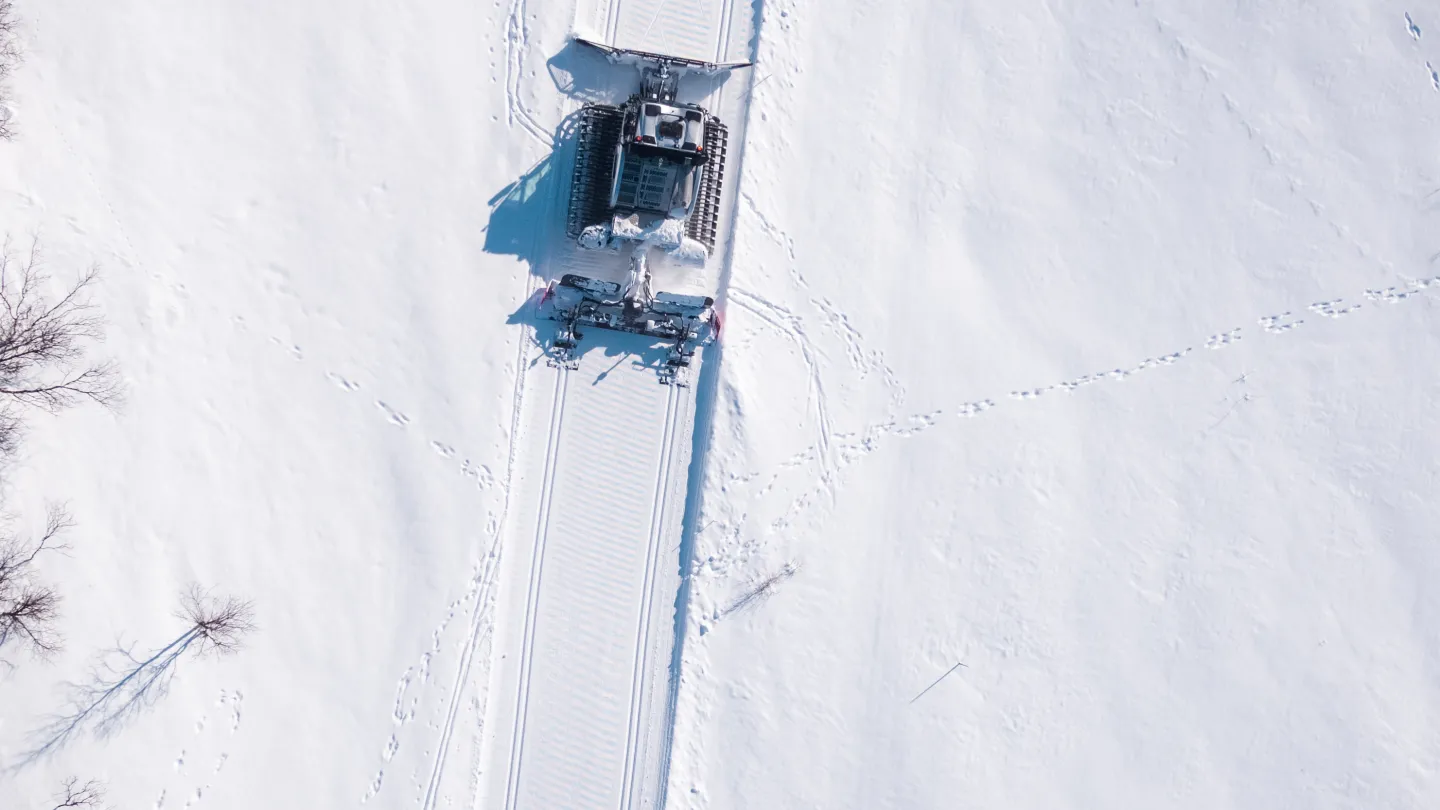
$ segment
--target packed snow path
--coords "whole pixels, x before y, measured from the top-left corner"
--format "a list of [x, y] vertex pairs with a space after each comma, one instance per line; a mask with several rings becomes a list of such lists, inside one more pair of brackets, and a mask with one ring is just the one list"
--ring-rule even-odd
[[[664, 352], [647, 339], [587, 329], [578, 367], [571, 371], [549, 364], [538, 345], [523, 360], [517, 473], [504, 540], [505, 558], [484, 760], [484, 807], [500, 809], [657, 807], [663, 802], [673, 680], [666, 677], [676, 640], [674, 612], [680, 586], [680, 542], [692, 448], [696, 388], [659, 385], [655, 365]], [[711, 60], [747, 55], [753, 14], [748, 4], [726, 0], [631, 0], [581, 8], [577, 30], [619, 47]], [[563, 237], [558, 200], [552, 227], [538, 256], [540, 278], [573, 271], [620, 280], [626, 272], [625, 255], [581, 252]], [[744, 121], [742, 99], [745, 82], [693, 75], [682, 82], [681, 95], [694, 95], [731, 127], [730, 178], [735, 178]], [[656, 261], [656, 287], [679, 292], [717, 294], [728, 253], [724, 240], [702, 268], [669, 267]], [[638, 76], [630, 66], [608, 66], [630, 93]], [[569, 152], [551, 169], [568, 181]], [[723, 209], [734, 212], [734, 189], [727, 187]], [[542, 342], [553, 324], [537, 324]], [[704, 352], [688, 376], [698, 377]], [[728, 232], [729, 214], [722, 214], [721, 232]]]
[[[504, 807], [630, 807], [638, 772], [654, 764], [664, 682], [656, 670], [667, 661], [677, 574], [676, 540], [682, 511], [692, 399], [690, 389], [657, 385], [647, 369], [624, 369], [627, 359], [592, 351], [575, 371], [546, 369], [531, 389], [537, 405], [547, 398], [545, 449], [543, 473], [530, 484], [524, 502], [534, 505], [532, 547], [522, 557], [527, 574], [523, 623]], [[645, 342], [628, 338], [626, 349], [642, 350]], [[541, 386], [554, 386], [544, 397]]]

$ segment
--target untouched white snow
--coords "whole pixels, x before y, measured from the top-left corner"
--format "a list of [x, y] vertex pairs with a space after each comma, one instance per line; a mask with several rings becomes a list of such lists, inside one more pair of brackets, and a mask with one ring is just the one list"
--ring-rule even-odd
[[530, 270], [515, 257], [530, 243], [528, 227], [492, 213], [490, 201], [549, 151], [513, 119], [558, 121], [559, 96], [539, 83], [551, 53], [531, 52], [511, 26], [524, 4], [447, 3], [401, 8], [380, 2], [24, 2], [15, 5], [25, 25], [26, 61], [13, 79], [18, 139], [0, 147], [5, 230], [19, 241], [38, 231], [57, 276], [99, 263], [105, 278], [98, 300], [111, 327], [106, 349], [127, 376], [128, 402], [115, 415], [83, 408], [56, 418], [34, 417], [9, 507], [37, 516], [43, 498], [68, 500], [78, 522], [69, 554], [45, 559], [44, 575], [63, 586], [66, 652], [49, 664], [25, 662], [0, 688], [0, 756], [11, 762], [41, 718], [60, 705], [59, 681], [82, 677], [94, 654], [121, 639], [147, 650], [178, 635], [175, 594], [191, 580], [255, 600], [259, 630], [235, 658], [184, 664], [168, 698], [108, 742], [79, 744], [56, 760], [0, 777], [0, 807], [37, 807], [67, 775], [105, 780], [112, 803], [125, 808], [351, 806], [368, 797], [384, 806], [430, 806], [472, 795], [486, 680], [496, 532], [503, 519], [519, 330], [505, 324], [527, 295]]
[[[845, 4], [779, 0], [765, 5], [724, 347], [700, 528], [670, 799], [673, 807], [1440, 807], [1439, 526], [1440, 369], [1440, 99], [1424, 65], [1440, 54], [1440, 15], [1404, 4], [974, 3]], [[740, 611], [719, 614], [789, 562], [800, 570]], [[914, 703], [913, 698], [961, 660], [966, 663]]]
[[[768, 0], [760, 8], [758, 66], [733, 86], [711, 79], [740, 156], [724, 342], [692, 390], [705, 443], [702, 507], [662, 549], [694, 562], [668, 795], [670, 807], [1440, 807], [1440, 554], [1437, 550], [1440, 368], [1440, 12], [1417, 2], [1248, 4]], [[100, 302], [130, 396], [122, 409], [33, 417], [22, 462], [7, 475], [7, 506], [32, 520], [46, 499], [67, 499], [78, 521], [70, 554], [45, 558], [43, 576], [63, 586], [65, 652], [50, 662], [23, 662], [0, 686], [0, 759], [9, 764], [97, 653], [121, 640], [154, 649], [177, 635], [176, 593], [192, 580], [256, 600], [259, 630], [237, 657], [184, 663], [168, 697], [108, 741], [82, 741], [52, 760], [0, 775], [0, 807], [40, 807], [65, 776], [102, 779], [121, 808], [493, 807], [505, 784], [493, 742], [510, 734], [499, 700], [528, 591], [515, 504], [538, 457], [523, 426], [538, 406], [526, 301], [541, 274], [624, 271], [624, 256], [552, 252], [570, 160], [550, 147], [578, 102], [614, 96], [634, 79], [564, 39], [569, 31], [704, 58], [737, 58], [713, 37], [747, 41], [751, 24], [740, 0], [434, 2], [19, 0], [27, 59], [12, 81], [18, 139], [0, 146], [0, 213], [13, 240], [38, 232], [57, 276], [101, 264]], [[613, 584], [629, 621], [670, 629], [661, 569], [649, 615], [633, 609], [646, 575], [621, 553], [570, 575]], [[530, 692], [552, 718], [609, 712], [574, 672]], [[656, 258], [657, 290], [718, 290], [727, 264], [682, 269]], [[555, 596], [577, 654], [611, 625]], [[597, 431], [610, 422], [601, 401], [623, 385], [566, 394]], [[564, 538], [583, 556], [583, 526]]]

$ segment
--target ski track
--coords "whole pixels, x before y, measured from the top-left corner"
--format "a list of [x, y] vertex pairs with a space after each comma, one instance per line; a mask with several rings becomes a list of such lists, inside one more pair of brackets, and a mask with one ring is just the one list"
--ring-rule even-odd
[[522, 101], [522, 86], [524, 79], [524, 67], [529, 48], [529, 30], [527, 20], [527, 0], [512, 0], [506, 24], [506, 82], [507, 124], [512, 127], [519, 125], [532, 139], [548, 149], [554, 145], [553, 136], [538, 122], [533, 114]]
[[670, 490], [671, 471], [674, 457], [673, 446], [676, 436], [676, 419], [681, 388], [668, 385], [665, 421], [661, 439], [662, 457], [657, 475], [644, 570], [644, 583], [642, 601], [635, 632], [636, 651], [633, 663], [627, 742], [621, 791], [622, 806], [637, 806], [639, 799], [634, 795], [639, 741], [642, 730], [645, 675], [649, 661], [649, 639], [657, 566], [665, 530], [664, 518]]
[[[647, 769], [658, 745], [668, 738], [673, 717], [667, 703], [656, 705], [654, 689], [672, 689], [670, 682], [647, 680], [655, 651], [653, 604], [657, 600], [662, 550], [672, 550], [666, 536], [671, 519], [675, 457], [680, 425], [690, 423], [680, 412], [693, 406], [683, 388], [666, 386], [663, 400], [647, 394], [635, 399], [639, 390], [653, 391], [653, 380], [611, 380], [622, 387], [609, 392], [584, 388], [584, 399], [600, 398], [593, 405], [605, 411], [604, 399], [619, 397], [627, 403], [624, 408], [660, 409], [654, 422], [661, 432], [646, 439], [646, 447], [658, 439], [653, 469], [648, 449], [629, 465], [649, 479], [643, 487], [633, 474], [611, 494], [622, 501], [649, 499], [646, 515], [635, 514], [637, 532], [630, 531], [628, 513], [621, 509], [610, 517], [621, 522], [612, 527], [628, 537], [633, 533], [645, 546], [603, 552], [618, 555], [609, 567], [623, 569], [594, 581], [585, 570], [594, 551], [587, 542], [583, 555], [567, 545], [564, 549], [552, 542], [580, 530], [574, 509], [561, 508], [580, 495], [571, 476], [561, 476], [560, 468], [584, 464], [572, 451], [589, 457], [588, 444], [564, 438], [572, 429], [565, 427], [564, 410], [586, 410], [564, 383], [574, 372], [558, 370], [560, 391], [553, 403], [538, 513], [518, 654], [518, 678], [508, 762], [498, 766], [506, 769], [504, 803], [507, 810], [536, 801], [553, 806], [563, 791], [586, 790], [598, 797], [616, 789], [621, 806], [637, 806], [645, 800], [652, 774]], [[557, 721], [556, 694], [539, 697], [537, 691], [554, 679], [555, 666], [570, 668], [537, 636], [537, 626], [551, 622], [546, 602], [565, 596], [551, 592], [562, 582], [570, 582], [567, 593], [579, 586], [596, 603], [586, 608], [587, 615], [614, 609], [634, 611], [633, 627], [629, 632], [632, 658], [624, 673], [608, 673], [601, 692], [625, 699], [596, 707], [588, 721], [567, 710], [561, 714], [574, 722], [570, 733]], [[636, 22], [656, 28], [667, 42], [678, 37], [693, 51], [696, 32], [707, 26], [674, 19], [697, 5], [689, 1], [681, 3], [608, 4], [605, 9], [607, 37], [613, 44], [667, 51], [631, 41], [635, 34], [649, 33]], [[722, 2], [723, 32], [705, 47], [719, 59], [728, 51], [734, 2]], [[608, 423], [589, 424], [594, 419], [582, 419], [585, 424], [573, 428], [577, 435], [602, 436], [607, 444], [622, 440]], [[830, 422], [823, 389], [814, 398], [826, 425]], [[516, 121], [524, 116], [517, 84], [511, 95]], [[523, 32], [512, 16], [511, 42], [522, 42]], [[602, 620], [591, 632], [605, 644], [606, 628]], [[544, 746], [537, 746], [537, 721], [547, 730]], [[668, 776], [662, 754], [659, 790], [663, 792]], [[716, 95], [712, 109], [721, 115], [725, 97]], [[623, 11], [636, 16], [644, 10], [649, 20], [625, 19]], [[651, 714], [658, 711], [666, 727], [658, 730]], [[586, 737], [591, 741], [581, 746], [563, 735]], [[602, 749], [615, 748], [614, 766]], [[538, 268], [547, 268], [552, 258], [540, 259]], [[624, 440], [615, 449], [624, 448], [632, 440]], [[620, 732], [610, 738], [611, 724]], [[739, 149], [735, 149], [733, 159], [738, 166]], [[580, 412], [575, 418], [598, 416]], [[641, 383], [633, 394], [624, 391]]]
[[[454, 681], [446, 693], [449, 706], [438, 743], [432, 755], [430, 775], [419, 803], [423, 810], [433, 810], [439, 799], [441, 782], [452, 739], [462, 692], [468, 680], [474, 656], [493, 627], [494, 598], [493, 588], [503, 554], [502, 539], [512, 503], [514, 478], [516, 471], [527, 376], [526, 353], [534, 336], [523, 326], [517, 341], [512, 407], [502, 505], [499, 517], [488, 518], [486, 529], [491, 542], [481, 586], [485, 597], [477, 601]], [[528, 0], [512, 0], [507, 20], [506, 41], [506, 84], [507, 124], [517, 124], [538, 143], [554, 150], [559, 136], [548, 134], [521, 100], [525, 61], [529, 51]], [[550, 236], [550, 222], [539, 222], [532, 232], [532, 253]], [[535, 273], [526, 273], [523, 300], [529, 300], [537, 287], [538, 279]], [[477, 766], [472, 769], [471, 785], [472, 803], [480, 788]], [[557, 190], [553, 184], [544, 201], [545, 209], [553, 209]], [[443, 455], [450, 445], [432, 441], [432, 446]], [[474, 708], [483, 724], [484, 705], [483, 700]], [[487, 468], [482, 468], [488, 481], [494, 481]], [[379, 791], [378, 775], [374, 790]]]
[[539, 593], [543, 578], [544, 542], [548, 533], [551, 502], [556, 476], [558, 448], [564, 414], [564, 404], [569, 372], [564, 366], [556, 368], [556, 381], [546, 445], [546, 452], [530, 571], [531, 579], [527, 590], [520, 669], [510, 751], [510, 765], [508, 769], [505, 804], [506, 810], [514, 810], [518, 797], [519, 776], [523, 763], [525, 729], [534, 646], [534, 631]]
[[[469, 679], [474, 657], [493, 627], [494, 587], [503, 550], [501, 543], [511, 503], [527, 374], [526, 353], [531, 337], [523, 326], [517, 344], [511, 419], [500, 515], [488, 515], [484, 532], [490, 543], [479, 576], [472, 578], [467, 594], [475, 594], [468, 631], [454, 679], [444, 694], [447, 709], [437, 745], [431, 754], [429, 775], [418, 803], [425, 810], [433, 810], [439, 799], [442, 780], [459, 711], [462, 693]], [[506, 23], [506, 98], [507, 124], [520, 127], [539, 144], [553, 150], [558, 136], [548, 134], [522, 100], [525, 61], [529, 51], [528, 0], [511, 0]], [[382, 787], [385, 767], [399, 750], [398, 727], [382, 749], [382, 765], [368, 787], [360, 803], [376, 798]], [[495, 486], [495, 477], [487, 465], [473, 466], [468, 458], [461, 465], [461, 473], [474, 478], [483, 490]], [[429, 659], [439, 651], [440, 636], [463, 598], [451, 604], [449, 613], [432, 636], [432, 649], [422, 656], [422, 671], [428, 672]], [[408, 684], [409, 669], [397, 685], [396, 726], [403, 726], [413, 715], [413, 704], [408, 716], [401, 713], [400, 702]], [[428, 443], [441, 458], [452, 459], [456, 454], [453, 444], [436, 439]], [[532, 248], [541, 245], [551, 232], [546, 222], [538, 223], [532, 235]], [[528, 300], [536, 289], [537, 279], [534, 273], [526, 273], [523, 300]], [[477, 696], [476, 714], [483, 724], [484, 700]], [[545, 206], [552, 209], [556, 192], [553, 186], [545, 199]], [[338, 376], [334, 379], [344, 390], [358, 390]], [[472, 771], [471, 792], [477, 795], [480, 786]]]

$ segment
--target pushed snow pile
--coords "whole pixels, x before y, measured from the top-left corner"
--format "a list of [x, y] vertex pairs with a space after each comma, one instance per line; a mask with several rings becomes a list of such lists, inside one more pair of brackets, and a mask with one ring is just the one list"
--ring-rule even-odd
[[[662, 218], [645, 227], [640, 226], [635, 217], [615, 216], [612, 221], [610, 233], [613, 244], [622, 240], [634, 243], [638, 246], [660, 249], [679, 261], [691, 263], [703, 263], [708, 254], [706, 247], [698, 241], [688, 237], [685, 232], [685, 220], [671, 217]], [[590, 247], [597, 241], [592, 231], [601, 226], [590, 226], [581, 236], [581, 246]]]

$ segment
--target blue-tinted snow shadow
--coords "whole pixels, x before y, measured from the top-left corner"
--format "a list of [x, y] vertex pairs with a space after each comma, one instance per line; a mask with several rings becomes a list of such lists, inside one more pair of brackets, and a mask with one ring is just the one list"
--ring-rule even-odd
[[572, 115], [565, 119], [554, 135], [554, 148], [517, 179], [499, 190], [489, 199], [490, 215], [485, 228], [484, 250], [489, 253], [514, 256], [527, 263], [531, 274], [540, 275], [544, 259], [551, 247], [551, 236], [563, 233], [564, 200], [568, 195], [569, 184], [568, 169], [573, 162], [576, 116]]
[[598, 102], [617, 104], [638, 89], [638, 74], [634, 67], [613, 64], [601, 51], [570, 39], [564, 47], [546, 62], [546, 69], [556, 89], [561, 93], [583, 103]]
[[515, 256], [530, 265], [533, 272], [545, 247], [543, 243], [544, 221], [554, 206], [556, 152], [551, 152], [518, 179], [501, 189], [488, 202], [491, 208], [489, 220], [485, 228], [484, 250], [489, 253]]
[[[520, 177], [499, 190], [489, 199], [490, 215], [485, 228], [484, 250], [489, 253], [514, 256], [527, 263], [532, 274], [543, 277], [543, 261], [553, 247], [552, 242], [562, 236], [574, 160], [579, 114], [577, 110], [563, 119], [552, 135], [552, 149]], [[604, 55], [592, 48], [570, 41], [547, 61], [547, 69], [558, 91], [582, 102], [618, 103], [632, 93], [638, 81], [634, 69], [610, 64]]]

